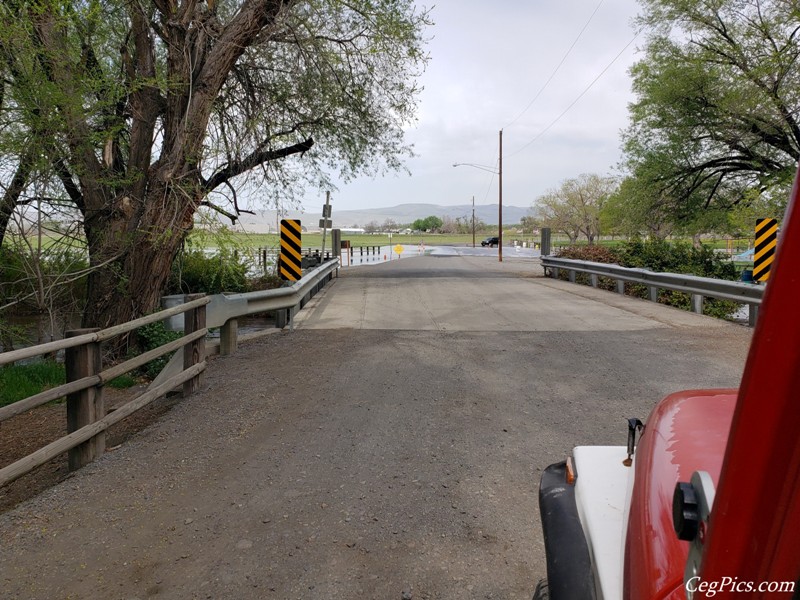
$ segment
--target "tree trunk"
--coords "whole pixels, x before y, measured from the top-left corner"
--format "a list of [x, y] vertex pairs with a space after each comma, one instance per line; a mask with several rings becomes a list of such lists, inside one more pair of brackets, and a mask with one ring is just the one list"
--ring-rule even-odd
[[144, 209], [136, 222], [135, 230], [131, 228], [133, 204], [127, 196], [116, 202], [117, 209], [112, 217], [86, 221], [86, 230], [92, 266], [107, 265], [91, 272], [88, 283], [88, 299], [83, 318], [83, 326], [105, 328], [131, 320], [150, 313], [157, 309], [171, 273], [171, 265], [193, 225], [193, 216], [198, 202], [177, 191], [181, 187], [185, 190], [188, 186], [154, 186], [143, 203]]

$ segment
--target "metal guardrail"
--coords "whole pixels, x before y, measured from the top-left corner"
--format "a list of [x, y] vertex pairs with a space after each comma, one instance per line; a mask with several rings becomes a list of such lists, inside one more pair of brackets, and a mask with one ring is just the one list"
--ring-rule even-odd
[[[278, 311], [275, 324], [280, 327], [288, 326], [293, 329], [293, 317], [337, 272], [340, 264], [337, 258], [325, 262], [312, 269], [299, 280], [290, 286], [275, 289], [244, 293], [211, 295], [206, 311], [206, 324], [208, 328], [220, 327], [220, 355], [234, 354], [238, 343], [237, 338], [238, 318], [269, 311]], [[149, 386], [156, 387], [177, 373], [181, 365], [176, 354]], [[184, 327], [178, 316], [167, 324], [167, 328], [179, 331]], [[178, 303], [183, 297], [174, 297]]]
[[541, 262], [547, 274], [557, 279], [560, 270], [568, 271], [570, 282], [576, 282], [576, 273], [589, 274], [591, 286], [598, 287], [598, 277], [605, 277], [615, 280], [617, 292], [624, 294], [624, 282], [643, 284], [648, 287], [650, 300], [657, 301], [658, 289], [666, 289], [691, 294], [693, 312], [702, 314], [703, 298], [708, 297], [749, 304], [749, 324], [754, 327], [764, 292], [763, 286], [741, 282], [715, 279], [682, 274], [654, 272], [646, 269], [622, 267], [618, 265], [545, 256], [541, 256]]

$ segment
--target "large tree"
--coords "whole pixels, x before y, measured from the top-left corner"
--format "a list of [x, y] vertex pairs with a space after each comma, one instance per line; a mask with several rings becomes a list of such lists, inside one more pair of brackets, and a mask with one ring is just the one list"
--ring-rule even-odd
[[651, 195], [659, 198], [660, 208], [669, 208], [678, 224], [696, 219], [698, 213], [715, 206], [724, 210], [748, 198], [747, 189], [767, 190], [789, 186], [800, 154], [800, 8], [795, 0], [641, 0], [643, 11], [638, 23], [649, 32], [644, 57], [632, 68], [633, 86], [637, 99], [631, 106], [631, 125], [623, 137], [630, 172]]
[[580, 235], [584, 235], [591, 246], [600, 235], [600, 215], [605, 204], [616, 189], [616, 183], [613, 178], [592, 174], [583, 174], [577, 177], [564, 180], [558, 188], [550, 190], [535, 200], [534, 205], [544, 226], [567, 235], [571, 243], [575, 243]]
[[104, 327], [145, 313], [157, 306], [172, 262], [202, 205], [236, 218], [243, 189], [264, 197], [290, 196], [302, 183], [323, 184], [331, 167], [345, 177], [399, 166], [410, 150], [402, 139], [402, 128], [415, 117], [416, 79], [427, 60], [422, 43], [428, 13], [418, 11], [411, 0], [139, 0], [5, 0], [0, 7], [0, 91], [0, 152], [3, 186], [0, 202], [0, 236], [14, 207], [36, 197], [73, 204], [81, 215], [92, 267], [83, 324]]

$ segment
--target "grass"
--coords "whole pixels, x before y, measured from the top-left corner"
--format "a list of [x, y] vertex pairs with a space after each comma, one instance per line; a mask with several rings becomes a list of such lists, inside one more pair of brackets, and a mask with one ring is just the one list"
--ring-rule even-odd
[[24, 365], [9, 365], [0, 367], [0, 406], [5, 406], [59, 385], [65, 383], [65, 370], [64, 365], [53, 361], [43, 361]]
[[132, 387], [138, 383], [137, 379], [130, 375], [124, 374], [108, 382], [106, 385], [112, 388], [117, 389], [126, 389]]
[[[472, 245], [472, 234], [436, 234], [432, 233], [412, 234], [393, 234], [390, 241], [388, 234], [355, 234], [343, 233], [341, 239], [350, 241], [352, 247], [369, 246], [383, 246], [399, 244], [417, 245], [422, 241], [428, 246], [445, 245]], [[235, 247], [243, 248], [278, 248], [280, 239], [278, 234], [239, 233], [227, 233], [224, 240]], [[201, 247], [213, 248], [218, 247], [218, 241], [211, 233], [200, 231], [196, 231], [191, 234], [192, 242]], [[322, 246], [322, 233], [303, 233], [301, 242], [304, 248], [318, 248]], [[528, 234], [524, 236], [506, 231], [503, 239], [510, 241], [516, 239], [529, 241], [534, 238]], [[496, 231], [476, 232], [475, 239], [476, 246], [483, 239], [491, 235], [497, 235]], [[326, 238], [326, 247], [330, 249], [331, 239], [330, 233]]]
[[[65, 383], [66, 379], [64, 364], [53, 361], [42, 361], [23, 365], [7, 365], [0, 368], [0, 406], [5, 406]], [[129, 375], [122, 375], [107, 383], [108, 386], [117, 389], [127, 389], [137, 384], [138, 380]]]

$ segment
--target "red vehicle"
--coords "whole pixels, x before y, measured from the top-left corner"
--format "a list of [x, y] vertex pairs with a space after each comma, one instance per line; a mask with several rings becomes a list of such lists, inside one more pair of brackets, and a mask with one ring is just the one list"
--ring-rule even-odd
[[634, 419], [630, 421], [627, 447], [577, 447], [567, 461], [548, 467], [541, 477], [540, 506], [547, 557], [547, 579], [539, 583], [534, 598], [627, 600], [715, 598], [800, 598], [800, 208], [799, 171], [792, 194], [739, 390], [692, 390], [670, 395], [659, 403], [644, 424]]

